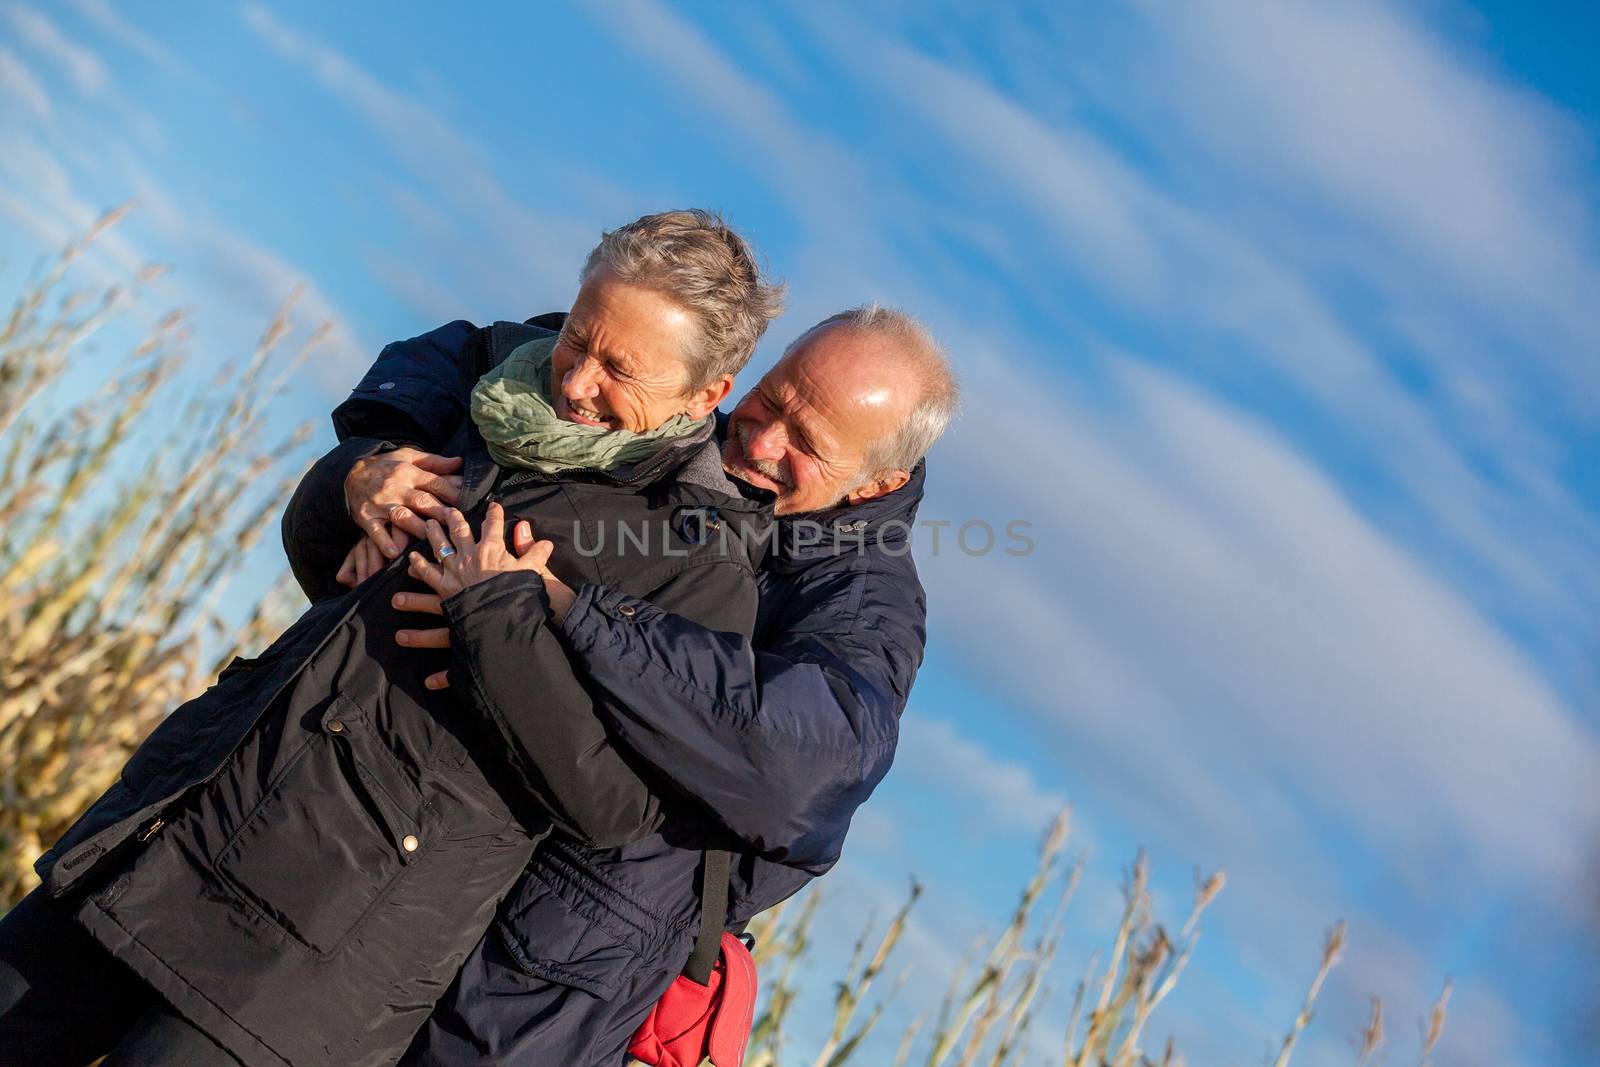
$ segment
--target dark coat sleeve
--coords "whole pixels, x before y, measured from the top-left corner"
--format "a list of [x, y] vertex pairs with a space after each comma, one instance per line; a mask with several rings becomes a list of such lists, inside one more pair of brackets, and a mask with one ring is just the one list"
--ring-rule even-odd
[[852, 815], [890, 768], [900, 718], [923, 653], [923, 594], [915, 581], [864, 571], [840, 571], [816, 581], [776, 625], [774, 642], [760, 650], [741, 634], [716, 631], [599, 586], [585, 586], [561, 626], [564, 639], [603, 698], [597, 705], [618, 740], [704, 805], [722, 825], [770, 859], [820, 874], [837, 861]]
[[486, 346], [486, 329], [459, 319], [414, 338], [388, 344], [346, 400], [331, 414], [338, 438], [377, 437], [409, 441], [430, 452], [442, 448], [465, 419]]
[[[597, 847], [615, 847], [644, 836], [659, 827], [663, 816], [664, 779], [638, 756], [615, 744], [595, 710], [593, 697], [575, 673], [567, 651], [550, 626], [548, 600], [541, 578], [530, 573], [512, 573], [489, 579], [442, 602], [451, 633], [452, 687], [460, 686], [468, 706], [503, 748], [503, 759], [515, 785], [552, 817], [559, 830]], [[747, 632], [753, 624], [756, 605], [754, 583], [748, 571], [730, 563], [712, 563], [692, 568], [649, 595], [652, 600], [684, 607], [708, 625], [724, 625]]]

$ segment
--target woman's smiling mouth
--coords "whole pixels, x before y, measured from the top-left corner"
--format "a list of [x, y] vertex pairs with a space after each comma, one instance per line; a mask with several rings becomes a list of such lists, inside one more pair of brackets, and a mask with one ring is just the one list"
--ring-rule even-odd
[[615, 424], [616, 420], [613, 416], [607, 416], [595, 410], [582, 406], [571, 400], [563, 397], [564, 413], [569, 420], [579, 424], [610, 428]]

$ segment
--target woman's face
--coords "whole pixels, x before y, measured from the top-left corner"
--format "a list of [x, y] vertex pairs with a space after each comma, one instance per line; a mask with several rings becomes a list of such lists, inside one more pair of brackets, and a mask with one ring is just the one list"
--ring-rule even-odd
[[683, 354], [699, 339], [697, 322], [687, 310], [656, 290], [620, 281], [606, 267], [597, 269], [582, 285], [553, 351], [552, 388], [554, 410], [561, 419], [579, 424], [638, 432], [653, 430], [682, 412], [698, 419], [709, 413], [731, 388], [731, 375], [700, 389], [690, 389]]

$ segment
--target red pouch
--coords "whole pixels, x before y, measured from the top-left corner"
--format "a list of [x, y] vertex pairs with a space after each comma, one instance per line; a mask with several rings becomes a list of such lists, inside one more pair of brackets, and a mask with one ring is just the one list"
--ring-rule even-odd
[[740, 936], [724, 932], [721, 939], [721, 953], [706, 984], [700, 984], [687, 975], [680, 975], [658, 1001], [630, 1041], [629, 1055], [650, 1067], [698, 1067], [707, 1057], [715, 1067], [741, 1067], [752, 1026], [757, 987], [754, 961]]

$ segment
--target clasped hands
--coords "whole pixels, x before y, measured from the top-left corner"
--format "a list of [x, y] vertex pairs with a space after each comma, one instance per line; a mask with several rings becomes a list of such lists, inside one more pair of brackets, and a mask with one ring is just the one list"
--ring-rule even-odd
[[[554, 543], [536, 540], [526, 519], [514, 524], [511, 551], [506, 548], [503, 507], [496, 501], [489, 504], [478, 540], [465, 517], [453, 505], [459, 497], [461, 459], [402, 448], [358, 461], [345, 480], [345, 502], [351, 517], [366, 534], [349, 552], [336, 577], [340, 583], [354, 588], [399, 555], [414, 538], [430, 545], [433, 560], [414, 550], [408, 553], [408, 572], [433, 590], [432, 594], [396, 592], [391, 601], [395, 609], [441, 616], [443, 599], [497, 575], [526, 570], [542, 575], [556, 621], [562, 618], [575, 598], [574, 592], [548, 569]], [[398, 630], [395, 641], [407, 647], [437, 649], [450, 647], [448, 627]], [[439, 671], [424, 680], [428, 689], [442, 689], [449, 686], [447, 672]]]

